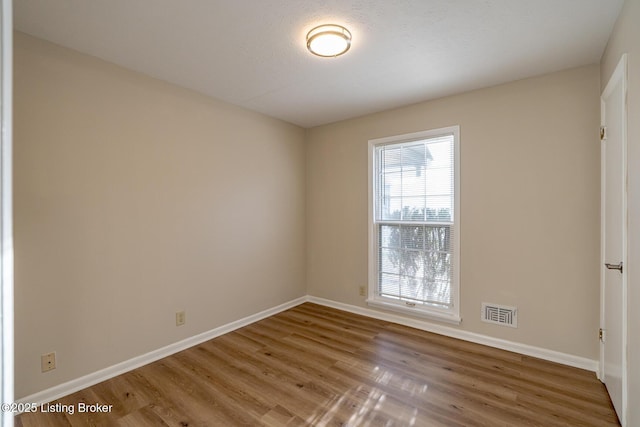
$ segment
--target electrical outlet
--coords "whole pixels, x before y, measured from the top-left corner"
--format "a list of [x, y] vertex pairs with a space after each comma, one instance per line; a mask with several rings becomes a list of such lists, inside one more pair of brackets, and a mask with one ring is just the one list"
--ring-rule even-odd
[[176, 312], [176, 326], [180, 326], [185, 324], [186, 322], [186, 318], [185, 311], [178, 311], [180, 312]]
[[359, 295], [362, 296], [366, 296], [366, 290], [365, 286], [360, 286], [359, 289]]
[[41, 355], [41, 371], [43, 372], [47, 372], [52, 370], [56, 368], [56, 353], [54, 352], [53, 352]]

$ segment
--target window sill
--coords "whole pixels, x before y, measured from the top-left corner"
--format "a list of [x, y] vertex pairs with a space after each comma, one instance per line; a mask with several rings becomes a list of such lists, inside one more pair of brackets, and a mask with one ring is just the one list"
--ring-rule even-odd
[[460, 324], [462, 320], [457, 314], [451, 313], [447, 313], [435, 310], [429, 310], [413, 308], [389, 302], [371, 299], [369, 299], [365, 302], [370, 306], [396, 312], [437, 321], [458, 325]]

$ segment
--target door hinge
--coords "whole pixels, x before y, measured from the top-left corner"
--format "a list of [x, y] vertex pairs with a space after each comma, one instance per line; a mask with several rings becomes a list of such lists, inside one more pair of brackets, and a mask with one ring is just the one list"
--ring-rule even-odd
[[599, 339], [603, 344], [605, 341], [605, 332], [601, 327], [599, 330]]
[[607, 132], [606, 134], [607, 129], [606, 126], [601, 126], [600, 129], [600, 140], [602, 141], [606, 140], [607, 136]]

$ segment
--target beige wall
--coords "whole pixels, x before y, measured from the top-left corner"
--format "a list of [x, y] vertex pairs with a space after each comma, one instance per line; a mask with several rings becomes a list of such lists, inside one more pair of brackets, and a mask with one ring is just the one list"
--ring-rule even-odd
[[[461, 131], [461, 329], [597, 360], [598, 356], [599, 264], [599, 67], [593, 65], [512, 83], [311, 129], [308, 134], [307, 163], [307, 284], [309, 294], [357, 306], [366, 306], [364, 298], [358, 295], [358, 287], [367, 285], [367, 140], [459, 124]], [[483, 301], [519, 307], [519, 329], [505, 328], [480, 322], [480, 308]]]
[[[15, 158], [15, 228], [16, 398], [22, 397], [305, 295], [305, 156], [304, 129], [229, 105], [18, 33], [15, 37]], [[40, 373], [40, 354], [56, 350], [58, 369], [44, 374]], [[175, 327], [175, 311], [186, 309], [187, 325]]]
[[640, 426], [640, 358], [640, 311], [637, 306], [640, 301], [640, 137], [640, 24], [640, 0], [626, 0], [601, 62], [601, 89], [605, 87], [622, 54], [628, 53], [628, 160], [628, 269], [628, 290], [629, 312], [628, 335], [629, 403], [628, 426]]

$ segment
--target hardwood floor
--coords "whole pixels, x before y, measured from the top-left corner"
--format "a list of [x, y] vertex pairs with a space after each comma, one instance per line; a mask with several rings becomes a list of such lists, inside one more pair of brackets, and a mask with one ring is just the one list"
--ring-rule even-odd
[[[620, 426], [603, 385], [596, 378], [594, 373], [450, 338], [309, 303], [299, 306], [53, 402], [75, 408], [73, 413], [25, 413], [17, 418], [16, 425], [25, 427], [110, 425], [129, 426], [299, 426], [529, 426]], [[80, 403], [113, 405], [108, 413], [78, 413]]]

